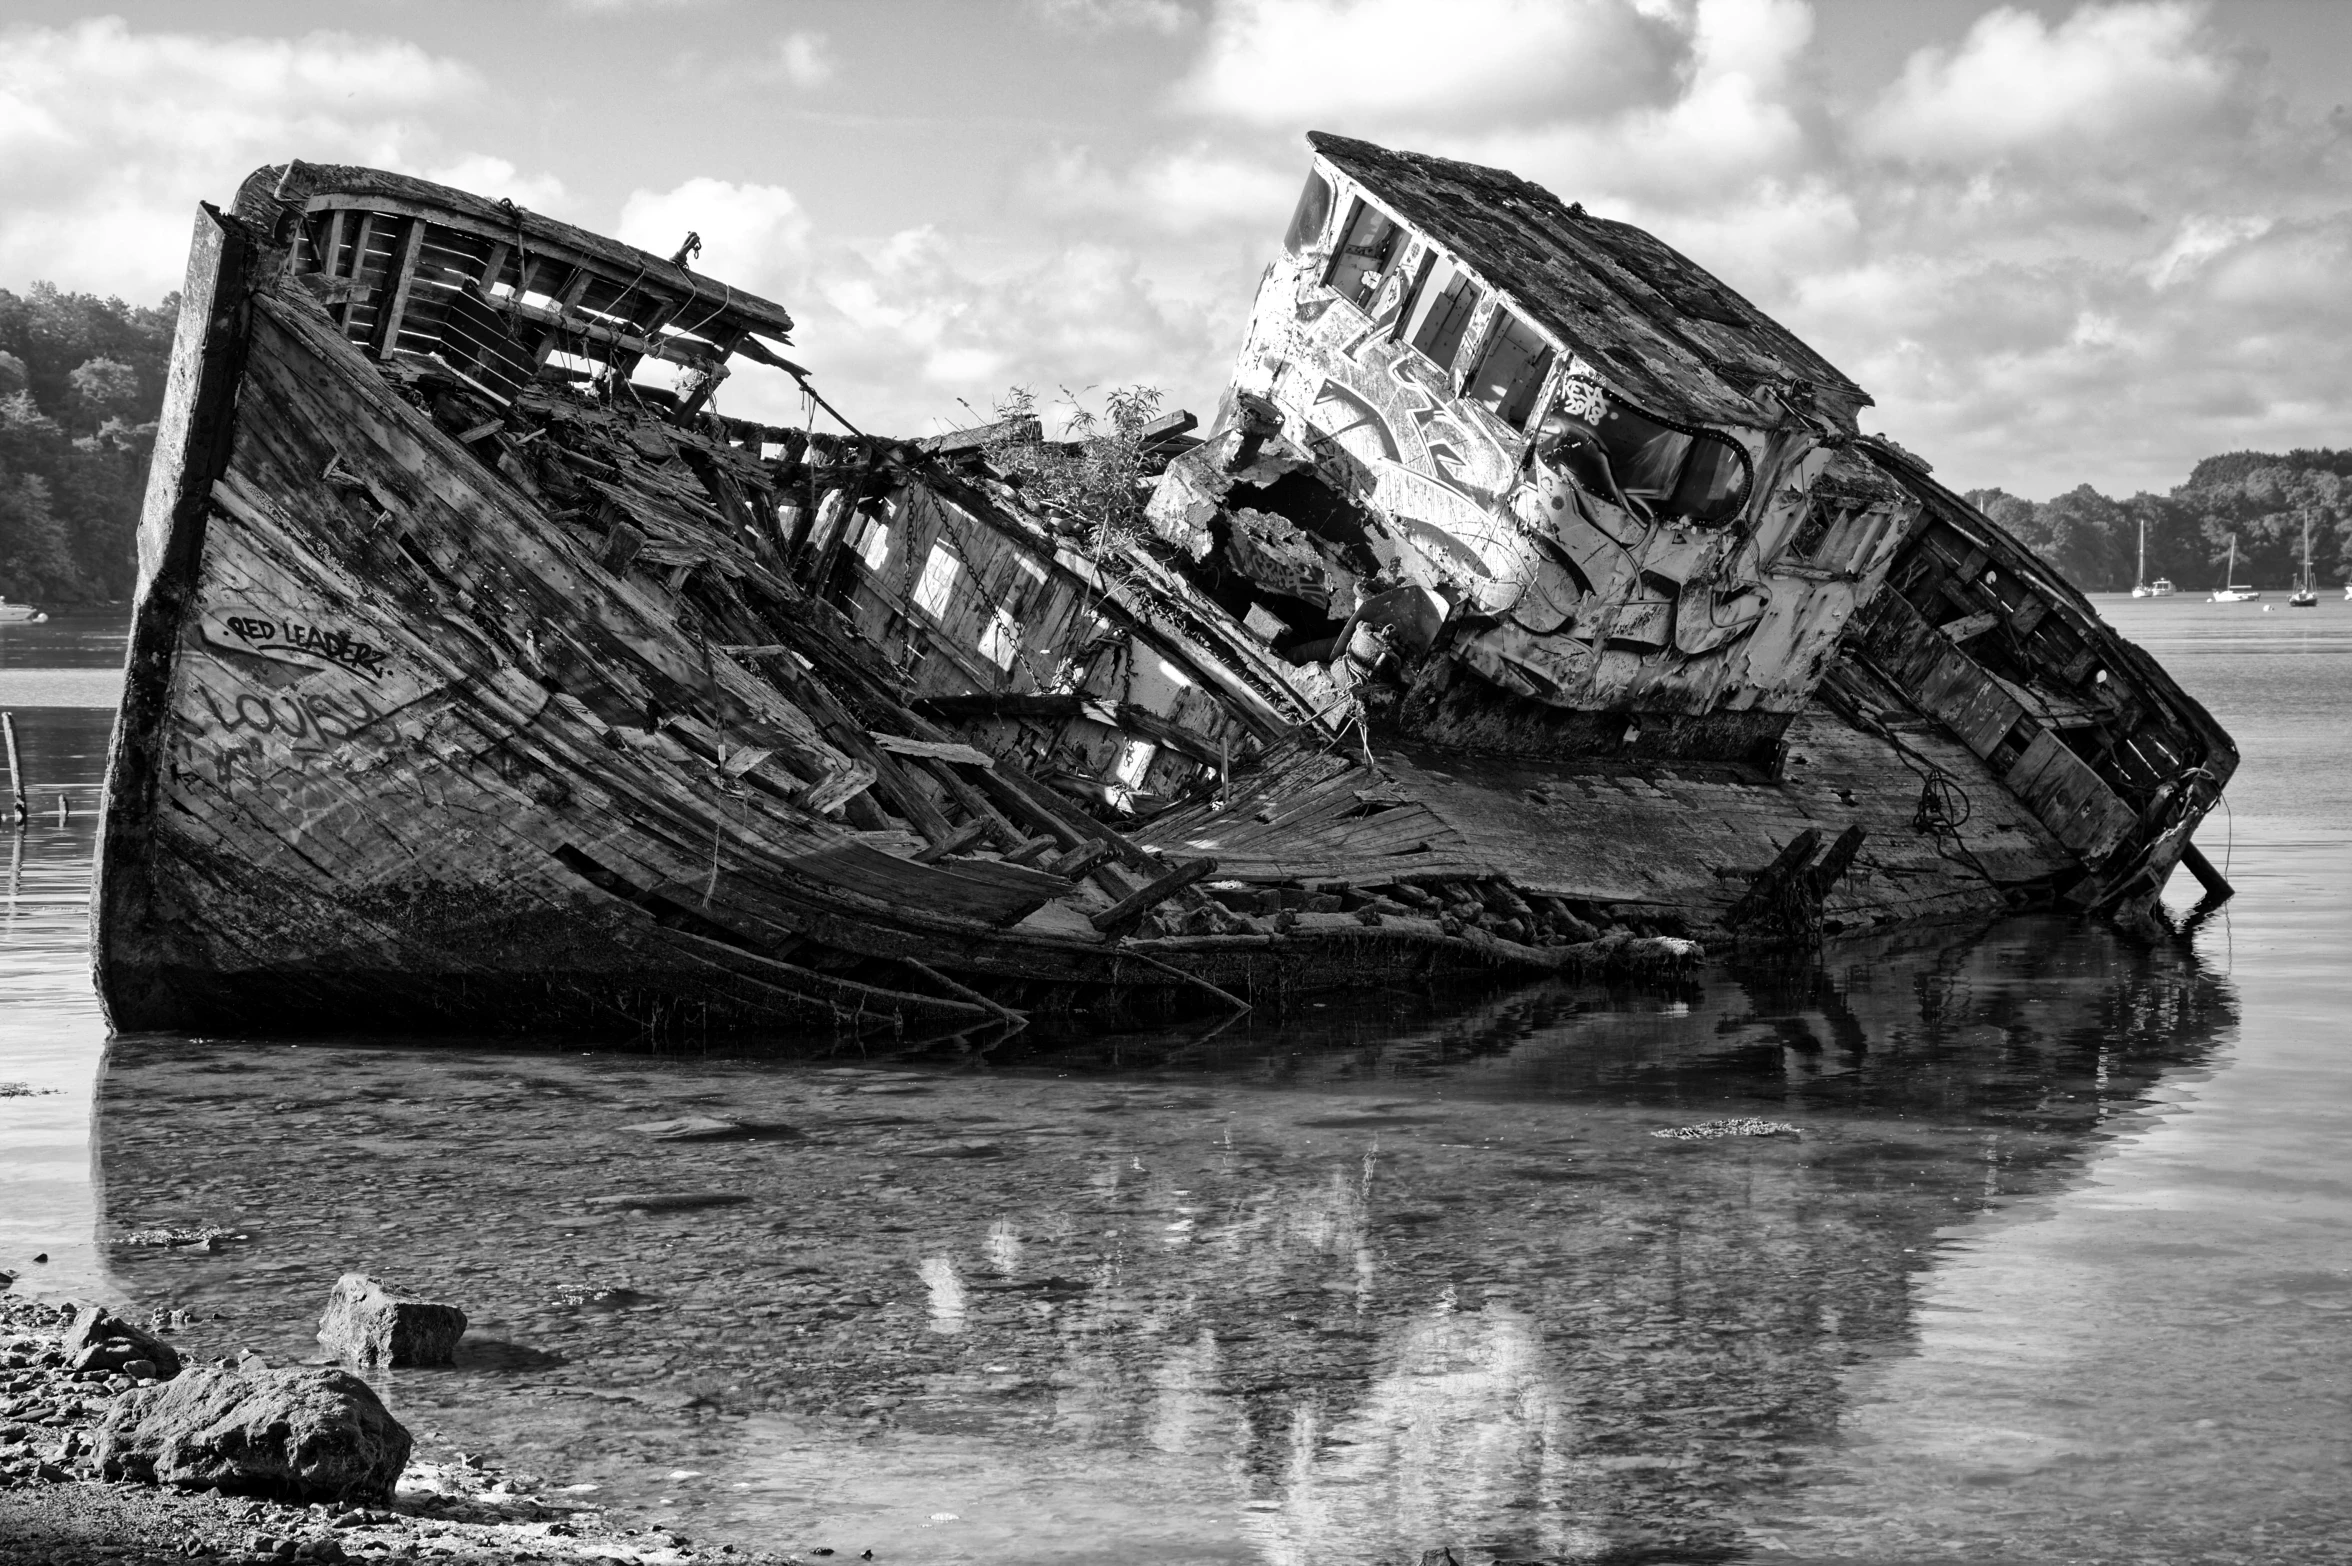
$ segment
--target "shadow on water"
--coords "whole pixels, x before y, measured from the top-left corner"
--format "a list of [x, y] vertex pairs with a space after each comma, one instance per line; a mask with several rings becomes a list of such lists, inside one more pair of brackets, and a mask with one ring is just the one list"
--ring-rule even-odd
[[[2183, 949], [2145, 951], [2062, 920], [2021, 920], [1842, 947], [1822, 969], [1722, 969], [1664, 991], [1547, 985], [1450, 1008], [1387, 991], [1269, 1023], [871, 1061], [782, 1047], [728, 1056], [122, 1037], [109, 1049], [96, 1114], [102, 1251], [123, 1296], [195, 1312], [190, 1347], [299, 1359], [334, 1276], [363, 1268], [464, 1304], [475, 1345], [455, 1371], [387, 1375], [384, 1392], [426, 1444], [492, 1449], [700, 1532], [891, 1560], [1129, 1560], [1407, 1562], [1442, 1544], [1462, 1559], [1704, 1560], [1744, 1555], [1749, 1523], [1792, 1502], [1809, 1460], [1837, 1443], [1853, 1368], [1910, 1351], [1918, 1283], [1953, 1230], [2066, 1189], [2106, 1138], [2154, 1113], [2157, 1085], [2195, 1077], [2237, 1016], [2231, 988]], [[132, 1230], [207, 1223], [246, 1235], [205, 1253], [126, 1244]], [[1802, 1135], [1670, 1141], [1659, 1129], [1740, 1116], [1794, 1123]]]

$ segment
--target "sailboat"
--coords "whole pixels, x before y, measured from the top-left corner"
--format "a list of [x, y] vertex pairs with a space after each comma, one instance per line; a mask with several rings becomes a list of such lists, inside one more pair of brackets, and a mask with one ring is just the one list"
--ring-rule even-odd
[[2172, 596], [2176, 591], [2175, 585], [2167, 578], [2160, 577], [2151, 584], [2146, 577], [2146, 521], [2144, 515], [2139, 522], [2138, 566], [2132, 596], [2137, 598]]
[[2310, 521], [2306, 515], [2303, 525], [2302, 554], [2302, 570], [2296, 587], [2288, 599], [2289, 607], [2307, 608], [2316, 606], [2317, 596], [2313, 583], [2310, 550]]
[[2241, 586], [2235, 583], [2235, 533], [2230, 535], [2228, 565], [2225, 575], [2225, 585], [2215, 590], [2210, 596], [2210, 602], [2241, 602], [2256, 599], [2261, 596], [2258, 589], [2250, 586]]

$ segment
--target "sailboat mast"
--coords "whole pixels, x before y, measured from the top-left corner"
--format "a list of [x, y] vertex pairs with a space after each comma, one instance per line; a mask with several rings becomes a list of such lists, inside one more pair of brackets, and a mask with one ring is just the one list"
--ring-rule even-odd
[[2138, 547], [2138, 563], [2135, 581], [2135, 587], [2144, 586], [2146, 582], [2145, 555], [2146, 549], [2146, 518], [2143, 514], [2139, 520]]

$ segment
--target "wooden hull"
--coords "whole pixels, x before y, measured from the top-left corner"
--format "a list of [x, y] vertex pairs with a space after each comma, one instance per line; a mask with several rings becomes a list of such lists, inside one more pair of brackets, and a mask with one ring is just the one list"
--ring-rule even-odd
[[[731, 352], [781, 364], [782, 309], [569, 228], [386, 174], [293, 166], [248, 180], [234, 214], [199, 217], [140, 543], [141, 577], [96, 869], [93, 968], [118, 1029], [556, 1031], [685, 1040], [720, 1033], [979, 1038], [1049, 1018], [1097, 1023], [1247, 1006], [1340, 986], [1691, 963], [1705, 941], [1773, 941], [2061, 901], [2100, 909], [2154, 897], [2235, 761], [2212, 721], [1980, 514], [1881, 450], [1840, 448], [1836, 516], [1806, 545], [1859, 563], [1808, 577], [1806, 648], [1773, 699], [1578, 709], [1517, 679], [1475, 616], [1454, 616], [1404, 669], [1281, 650], [1152, 539], [1089, 555], [983, 463], [957, 467], [904, 443], [768, 429], [701, 409]], [[691, 394], [640, 388], [627, 372], [652, 357], [710, 376]], [[595, 386], [561, 361], [594, 350]]]
[[[1129, 870], [1107, 890], [994, 861], [915, 862], [902, 818], [862, 831], [810, 795], [875, 777], [848, 735], [749, 670], [775, 649], [720, 655], [642, 569], [609, 570], [586, 540], [406, 401], [312, 300], [261, 268], [277, 256], [210, 212], [201, 219], [143, 538], [143, 575], [106, 805], [92, 936], [100, 995], [121, 1029], [582, 1029], [676, 1037], [749, 1029], [938, 1035], [1017, 1026], [1031, 1010], [1126, 1014], [1228, 1008], [1243, 1002], [1120, 932], [1090, 929], [1084, 916], [1160, 866], [1111, 831], [938, 731], [873, 738], [928, 754], [994, 823], [1019, 810], [1066, 857], [1102, 847]], [[1422, 975], [1549, 964], [1546, 953], [1395, 930], [1386, 938], [1273, 942], [1240, 967], [1244, 985], [1309, 988], [1343, 982], [1365, 962]], [[1067, 894], [1015, 929], [1023, 875]]]

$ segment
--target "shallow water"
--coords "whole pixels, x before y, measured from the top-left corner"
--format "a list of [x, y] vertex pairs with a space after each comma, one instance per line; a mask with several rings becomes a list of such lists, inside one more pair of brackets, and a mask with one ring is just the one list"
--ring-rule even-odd
[[[1920, 932], [1838, 949], [1819, 974], [1713, 971], [1666, 991], [1552, 986], [1447, 1002], [1387, 993], [1206, 1039], [1178, 1032], [1018, 1054], [862, 1058], [780, 1044], [759, 1056], [103, 1037], [80, 954], [92, 813], [35, 815], [0, 931], [0, 1076], [57, 1092], [0, 1100], [0, 1262], [39, 1293], [192, 1309], [191, 1347], [299, 1359], [333, 1277], [364, 1268], [460, 1301], [475, 1318], [458, 1370], [384, 1376], [381, 1389], [428, 1449], [484, 1450], [699, 1534], [902, 1561], [1410, 1562], [1442, 1544], [1462, 1559], [2337, 1560], [2352, 1552], [2352, 1203], [2340, 1151], [2352, 1130], [2341, 961], [2352, 913], [2352, 605], [2309, 610], [2103, 602], [2232, 727], [2247, 764], [2202, 840], [2241, 893], [2186, 949], [2151, 952], [2054, 918]], [[105, 712], [30, 705], [38, 668], [118, 659], [120, 642], [49, 627], [0, 629], [0, 697], [17, 711], [36, 797], [95, 784]], [[207, 1221], [244, 1233], [209, 1255], [122, 1244], [132, 1229]], [[1753, 1115], [1800, 1134], [1681, 1142], [1655, 1130]], [[639, 1128], [696, 1115], [751, 1123], [746, 1139], [676, 1142]]]

